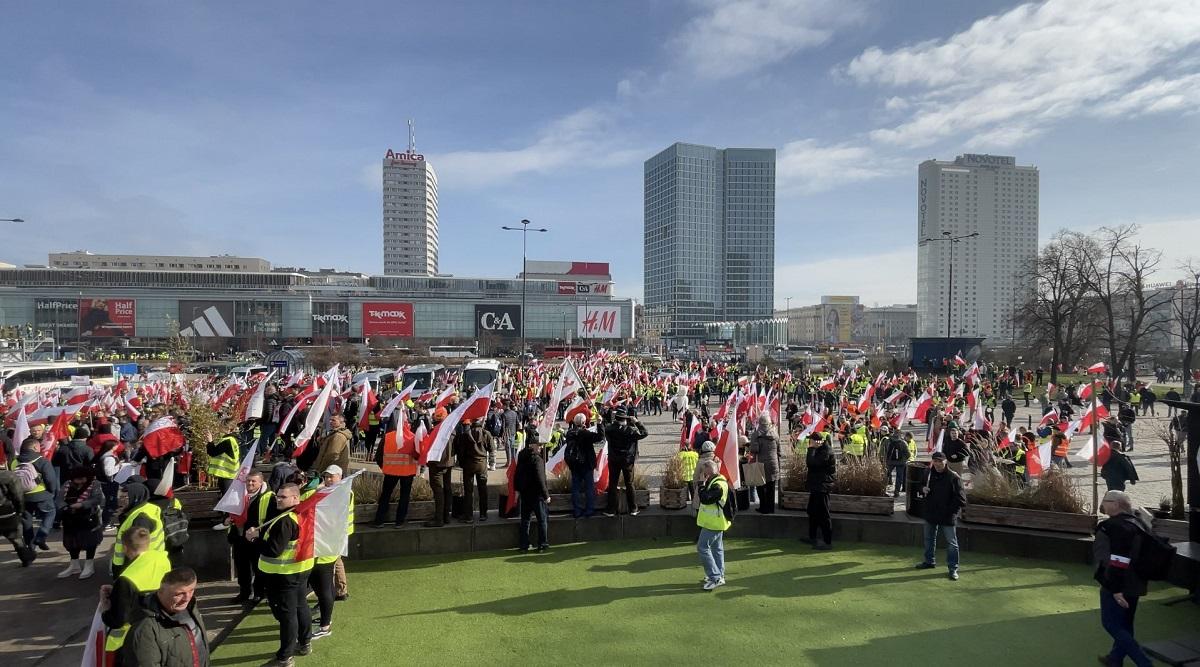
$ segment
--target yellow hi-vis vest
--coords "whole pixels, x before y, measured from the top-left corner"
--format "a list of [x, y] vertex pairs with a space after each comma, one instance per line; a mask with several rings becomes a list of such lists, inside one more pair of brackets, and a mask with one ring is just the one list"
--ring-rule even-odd
[[[265, 573], [274, 574], [297, 574], [310, 571], [314, 562], [312, 558], [296, 562], [298, 547], [298, 539], [289, 541], [283, 552], [276, 557], [261, 555], [258, 562], [260, 570]], [[278, 522], [282, 520], [289, 520], [293, 522], [299, 527], [299, 520], [292, 511], [286, 511], [263, 525], [260, 531], [260, 537], [265, 540], [271, 528]]]
[[845, 453], [849, 455], [862, 456], [865, 454], [865, 448], [866, 440], [864, 435], [860, 431], [853, 432], [848, 441], [844, 446]]
[[[354, 494], [351, 492], [348, 517], [347, 520], [347, 536], [352, 535], [354, 531], [355, 505]], [[337, 560], [338, 556], [324, 556], [315, 558], [315, 564], [326, 564], [331, 563]]]
[[155, 524], [155, 528], [150, 531], [150, 542], [148, 551], [156, 551], [165, 553], [165, 536], [162, 519], [162, 509], [158, 506], [148, 501], [132, 511], [121, 524], [118, 529], [111, 564], [115, 568], [123, 567], [125, 563], [124, 548], [121, 538], [125, 531], [131, 528], [134, 520], [139, 516], [144, 515], [151, 519]]
[[[149, 593], [158, 589], [164, 576], [172, 568], [167, 555], [164, 551], [149, 550], [135, 558], [119, 577], [129, 581], [139, 594]], [[116, 651], [122, 647], [132, 624], [127, 623], [120, 628], [109, 629], [105, 643], [105, 651], [110, 652]]]
[[230, 435], [222, 438], [221, 442], [230, 441], [232, 453], [210, 458], [207, 467], [207, 473], [212, 476], [227, 479], [236, 479], [239, 470], [240, 460], [240, 450], [238, 441], [236, 437]]
[[719, 474], [709, 480], [705, 487], [706, 489], [715, 484], [721, 488], [721, 495], [718, 503], [708, 504], [701, 504], [697, 516], [697, 526], [716, 531], [725, 531], [733, 524], [726, 518], [722, 507], [723, 503], [730, 501], [728, 484], [724, 477]]

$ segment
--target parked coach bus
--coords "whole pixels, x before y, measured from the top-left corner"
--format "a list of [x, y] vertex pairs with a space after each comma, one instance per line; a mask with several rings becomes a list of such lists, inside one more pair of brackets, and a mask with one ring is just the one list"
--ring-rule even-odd
[[2, 380], [4, 393], [20, 388], [25, 391], [42, 389], [63, 388], [72, 386], [74, 378], [87, 378], [92, 385], [110, 386], [115, 384], [115, 371], [112, 363], [45, 362], [41, 363], [17, 364], [0, 366], [0, 380]]

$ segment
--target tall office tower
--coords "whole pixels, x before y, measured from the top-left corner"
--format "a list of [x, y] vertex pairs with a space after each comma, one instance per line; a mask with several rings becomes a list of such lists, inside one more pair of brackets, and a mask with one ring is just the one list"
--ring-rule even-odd
[[383, 162], [383, 238], [385, 275], [435, 275], [438, 271], [438, 201], [436, 172], [422, 154], [416, 154], [412, 120], [409, 123], [410, 136], [407, 152], [398, 153], [388, 149]]
[[644, 288], [646, 328], [671, 344], [679, 344], [703, 338], [705, 322], [753, 320], [773, 316], [775, 197], [775, 149], [721, 149], [677, 142], [644, 163]]
[[[1028, 289], [1027, 264], [1036, 259], [1038, 248], [1039, 202], [1039, 172], [1035, 166], [1018, 166], [1013, 156], [966, 154], [957, 157], [953, 162], [928, 160], [918, 165], [918, 300], [919, 336], [980, 336], [998, 343], [1016, 335], [1013, 322], [1014, 309]], [[955, 242], [942, 240], [974, 233], [979, 236]], [[951, 291], [951, 256], [953, 256], [953, 283]]]

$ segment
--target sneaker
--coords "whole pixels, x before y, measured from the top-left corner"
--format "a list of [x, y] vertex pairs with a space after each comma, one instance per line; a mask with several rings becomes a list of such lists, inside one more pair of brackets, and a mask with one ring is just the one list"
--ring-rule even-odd
[[927, 562], [923, 562], [916, 564], [915, 569], [921, 570], [932, 569], [936, 567], [935, 563]]
[[952, 570], [948, 573], [948, 577], [951, 581], [955, 581], [959, 580], [959, 575], [957, 570]]
[[304, 643], [299, 645], [295, 653], [300, 656], [307, 656], [311, 654], [312, 650], [311, 643]]
[[603, 512], [604, 516], [609, 517], [615, 517], [616, 515], [615, 513], [607, 511]]
[[329, 636], [332, 634], [332, 630], [328, 627], [323, 628], [319, 627], [312, 633], [311, 639], [315, 640]]
[[79, 580], [85, 580], [90, 578], [95, 575], [94, 560], [85, 560], [83, 566], [82, 570], [79, 576]]
[[104, 527], [103, 532], [107, 534], [116, 532], [117, 528], [116, 524], [109, 524]]
[[218, 523], [211, 528], [215, 531], [221, 531], [228, 530], [229, 525], [224, 523]]
[[43, 551], [49, 551], [50, 549], [45, 540], [45, 537], [33, 543], [37, 548]]
[[710, 580], [706, 580], [702, 587], [706, 591], [711, 591], [715, 589], [719, 584], [715, 581]]
[[725, 585], [726, 583], [725, 578], [721, 577], [715, 582], [714, 583], [713, 588], [719, 587]]
[[263, 667], [294, 667], [294, 660], [291, 656], [284, 659], [274, 658], [263, 664]]
[[537, 548], [537, 552], [539, 553], [543, 553], [547, 551], [549, 547], [547, 546], [549, 545], [542, 545]]
[[635, 516], [639, 514], [640, 510], [636, 508], [630, 512], [630, 516]]

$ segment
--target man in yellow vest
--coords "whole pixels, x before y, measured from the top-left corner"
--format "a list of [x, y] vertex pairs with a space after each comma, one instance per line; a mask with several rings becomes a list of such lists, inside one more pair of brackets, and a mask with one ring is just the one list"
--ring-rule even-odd
[[376, 460], [384, 476], [373, 526], [377, 528], [384, 527], [393, 490], [399, 485], [400, 493], [394, 517], [394, 527], [401, 528], [406, 520], [414, 478], [417, 473], [417, 455], [413, 436], [402, 438], [400, 430], [392, 430], [385, 433], [383, 446], [377, 449]]
[[[162, 507], [150, 501], [151, 494], [143, 482], [129, 481], [124, 485], [127, 499], [126, 508], [121, 518], [117, 534], [122, 535], [132, 528], [137, 527], [145, 528], [148, 532], [150, 541], [148, 549], [166, 553], [165, 536], [162, 517]], [[128, 562], [122, 540], [116, 540], [111, 560], [111, 568], [114, 579], [119, 577]]]
[[723, 533], [733, 524], [725, 512], [725, 506], [731, 500], [728, 483], [719, 473], [719, 467], [714, 460], [705, 460], [700, 465], [700, 472], [703, 485], [699, 493], [700, 506], [697, 516], [697, 525], [701, 528], [697, 548], [705, 573], [704, 590], [710, 591], [725, 584], [725, 569], [723, 543]]
[[[320, 614], [318, 629], [311, 634], [313, 640], [332, 635], [331, 628], [332, 615], [335, 599], [346, 599], [344, 573], [341, 556], [318, 556], [315, 560], [309, 579], [309, 583], [316, 595]], [[331, 487], [342, 481], [343, 475], [342, 471], [337, 465], [331, 465], [322, 474], [323, 486]], [[347, 528], [347, 536], [354, 534], [354, 497], [351, 491]], [[341, 583], [342, 588], [338, 590], [337, 573], [340, 568], [343, 579]]]
[[848, 439], [843, 445], [843, 453], [847, 458], [860, 459], [865, 455], [866, 437], [866, 429], [865, 425], [859, 425], [850, 435]]
[[226, 424], [226, 435], [214, 442], [210, 434], [206, 451], [209, 458], [207, 469], [207, 474], [216, 479], [220, 493], [224, 495], [238, 475], [240, 463], [240, 447], [238, 442], [236, 425]]
[[299, 519], [292, 510], [300, 502], [300, 488], [294, 484], [284, 484], [276, 493], [275, 503], [278, 513], [260, 527], [246, 530], [246, 538], [252, 541], [259, 540], [259, 569], [264, 575], [268, 600], [273, 615], [280, 625], [280, 646], [271, 665], [275, 667], [292, 667], [295, 655], [305, 656], [311, 653], [312, 620], [311, 611], [306, 602], [307, 582], [314, 563], [312, 558], [298, 560], [300, 526]]
[[[157, 590], [163, 577], [171, 568], [166, 552], [150, 549], [150, 531], [139, 526], [125, 531], [120, 537], [127, 564], [113, 585], [101, 586], [101, 618], [108, 630], [105, 646], [106, 653], [120, 653], [138, 607], [138, 600], [141, 595]], [[121, 662], [119, 654], [115, 661]]]
[[272, 514], [274, 495], [266, 485], [261, 472], [253, 470], [247, 476], [245, 482], [248, 501], [245, 519], [240, 527], [236, 525], [232, 526], [229, 533], [229, 538], [232, 548], [233, 561], [239, 587], [239, 593], [232, 601], [233, 605], [248, 602], [256, 603], [265, 596], [264, 578], [258, 567], [258, 547], [244, 536], [247, 530], [261, 526]]

